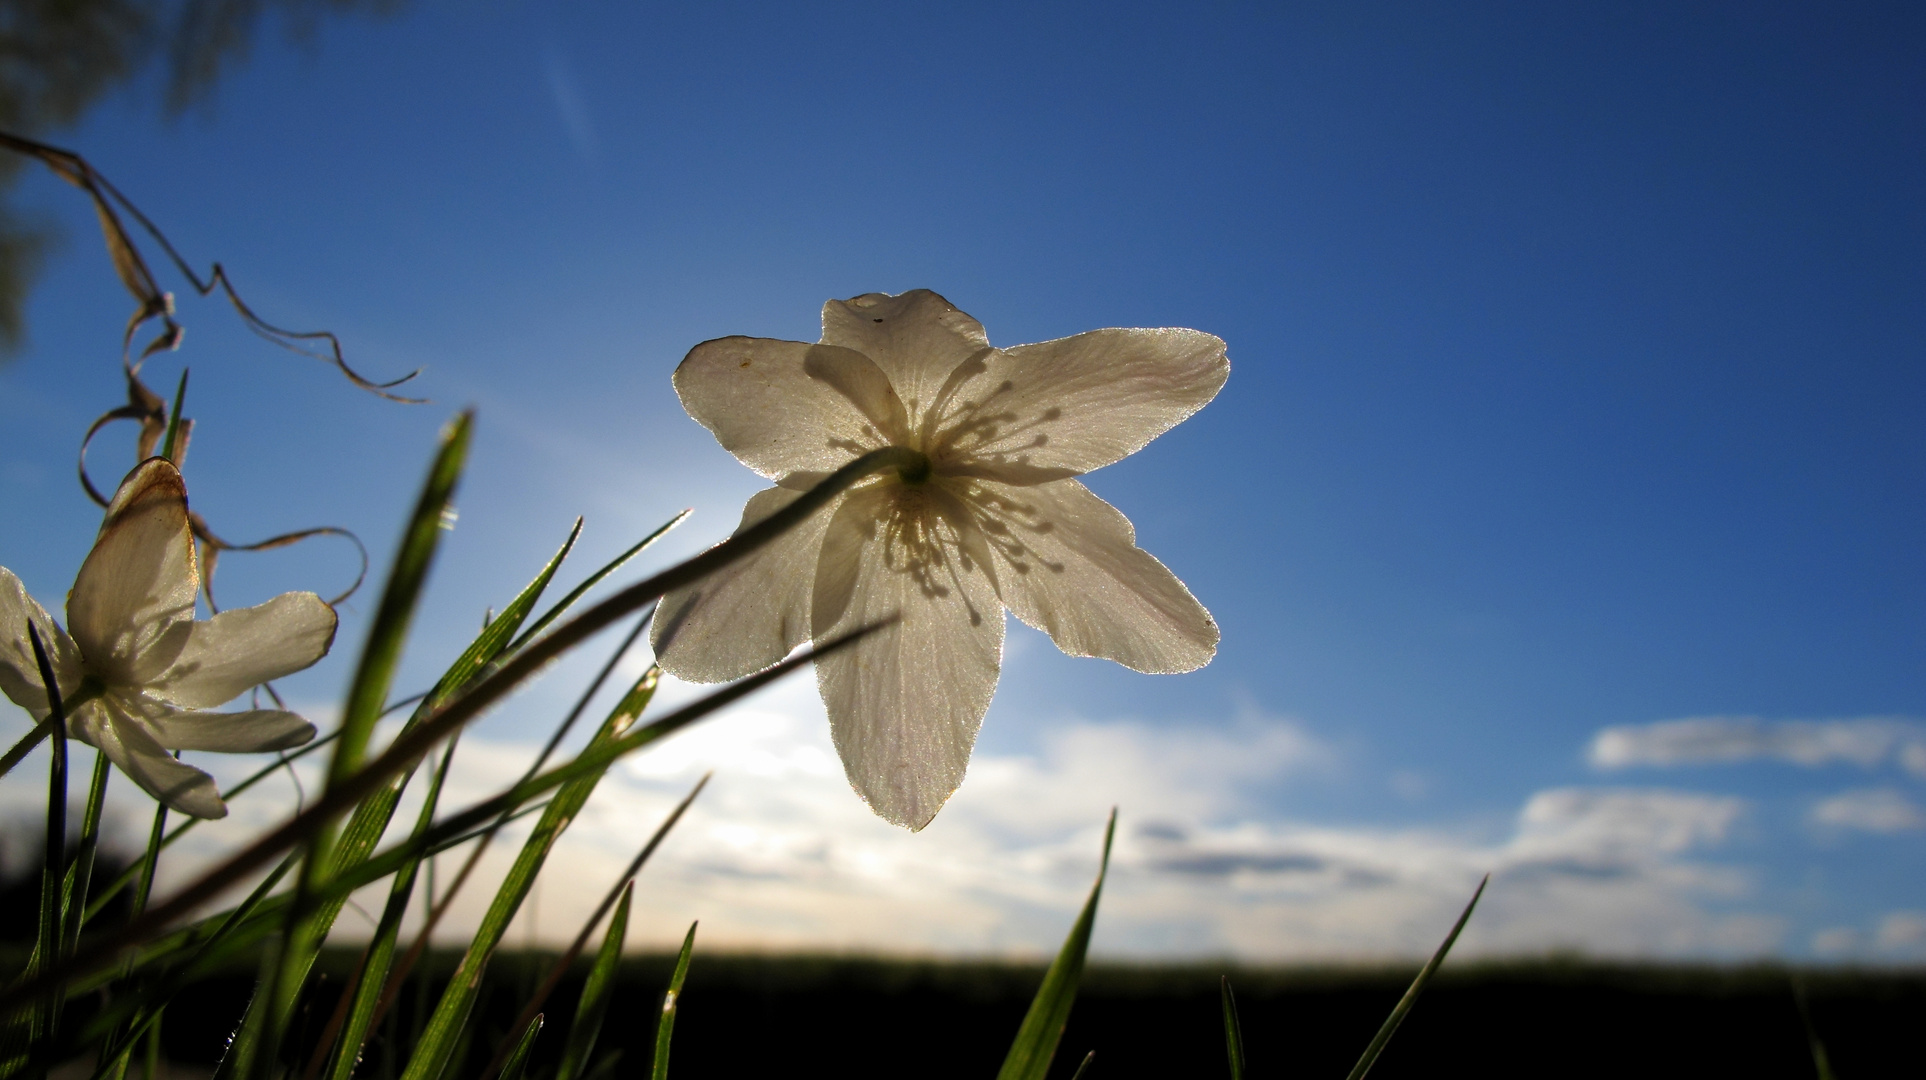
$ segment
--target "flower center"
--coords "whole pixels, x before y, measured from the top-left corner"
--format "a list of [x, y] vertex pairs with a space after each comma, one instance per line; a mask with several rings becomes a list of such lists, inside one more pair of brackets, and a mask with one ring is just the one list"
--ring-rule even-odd
[[898, 476], [906, 486], [919, 487], [932, 479], [933, 467], [930, 458], [922, 452], [902, 447], [895, 448], [903, 459], [897, 467]]

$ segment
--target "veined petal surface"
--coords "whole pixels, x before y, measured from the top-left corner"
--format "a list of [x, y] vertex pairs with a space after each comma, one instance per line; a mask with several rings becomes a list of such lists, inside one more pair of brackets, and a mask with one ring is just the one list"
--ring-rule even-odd
[[49, 713], [47, 696], [27, 631], [27, 625], [31, 620], [47, 650], [63, 695], [73, 695], [85, 675], [79, 654], [73, 642], [27, 592], [22, 582], [9, 570], [0, 566], [0, 691], [39, 721]]
[[818, 641], [892, 618], [900, 620], [851, 648], [817, 661], [815, 669], [836, 745], [852, 784], [880, 817], [916, 831], [928, 823], [962, 781], [973, 744], [999, 675], [1004, 625], [1003, 612], [986, 565], [969, 556], [971, 522], [951, 520], [939, 499], [892, 482], [850, 492], [826, 531], [816, 572], [812, 611], [813, 637]]
[[[287, 749], [305, 744], [313, 738], [316, 730], [313, 724], [297, 714], [283, 710], [265, 709], [225, 712], [177, 708], [150, 700], [139, 707], [156, 742], [169, 750], [197, 750], [238, 753], [268, 752]], [[123, 698], [120, 704], [130, 712], [134, 711], [136, 704]]]
[[110, 761], [144, 790], [171, 809], [199, 818], [210, 819], [226, 817], [227, 809], [211, 776], [175, 759], [148, 730], [142, 718], [114, 693], [108, 693], [79, 712], [85, 722], [75, 725], [74, 734], [99, 749]]
[[824, 304], [822, 343], [850, 348], [870, 358], [884, 373], [913, 419], [929, 409], [950, 374], [958, 365], [989, 350], [988, 340], [981, 324], [932, 291], [916, 289], [896, 296], [874, 293]]
[[95, 545], [83, 563], [67, 602], [68, 628], [93, 672], [108, 683], [137, 685], [172, 662], [172, 652], [185, 645], [186, 635], [174, 631], [177, 623], [192, 620], [199, 581], [187, 512], [186, 489], [177, 468], [163, 458], [150, 458], [124, 479], [108, 508]]
[[[702, 683], [729, 681], [772, 666], [810, 636], [811, 585], [824, 533], [839, 504], [834, 499], [793, 528], [699, 582], [665, 595], [659, 604], [651, 628], [651, 642], [661, 668], [678, 678]], [[737, 532], [756, 524], [796, 500], [803, 492], [778, 486], [758, 493], [749, 500]]]
[[1105, 329], [1047, 342], [994, 351], [945, 394], [932, 421], [930, 444], [939, 469], [953, 474], [990, 476], [1011, 483], [1045, 482], [1110, 464], [1136, 451], [1207, 404], [1223, 386], [1230, 372], [1223, 341], [1212, 335], [1187, 329]]
[[335, 611], [313, 593], [291, 591], [254, 607], [224, 611], [209, 620], [189, 623], [184, 644], [172, 658], [172, 663], [143, 687], [157, 697], [190, 708], [211, 708], [225, 703], [256, 685], [305, 669], [327, 655], [338, 623]]
[[1049, 634], [1065, 654], [1106, 658], [1145, 673], [1177, 673], [1201, 668], [1213, 657], [1220, 634], [1213, 618], [1163, 563], [1135, 545], [1134, 529], [1125, 516], [1074, 479], [1021, 487], [977, 479], [963, 497], [974, 508], [998, 558], [998, 579], [1004, 604], [1023, 621]]
[[797, 470], [831, 471], [865, 451], [891, 444], [907, 428], [904, 410], [884, 372], [864, 354], [836, 346], [744, 337], [729, 337], [702, 343], [691, 350], [673, 374], [674, 386], [687, 412], [713, 433], [720, 443], [746, 465], [770, 479]]

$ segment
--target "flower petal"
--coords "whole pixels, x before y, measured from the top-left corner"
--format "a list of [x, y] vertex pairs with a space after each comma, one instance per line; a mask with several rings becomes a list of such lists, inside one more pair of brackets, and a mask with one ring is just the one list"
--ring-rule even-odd
[[1066, 654], [1107, 658], [1145, 673], [1174, 673], [1199, 669], [1213, 658], [1220, 635], [1216, 622], [1180, 581], [1152, 555], [1134, 545], [1134, 529], [1125, 516], [1074, 479], [1023, 488], [979, 480], [970, 484], [963, 497], [981, 514], [980, 521], [1001, 564], [998, 575], [1003, 603], [1024, 622], [1048, 633]]
[[963, 362], [990, 349], [981, 324], [932, 291], [918, 289], [894, 296], [873, 293], [824, 304], [822, 343], [850, 348], [870, 358], [887, 376], [912, 418], [918, 417], [933, 404], [951, 371]]
[[1108, 329], [994, 352], [972, 371], [959, 368], [957, 385], [945, 394], [930, 441], [939, 471], [949, 475], [982, 475], [1012, 483], [1039, 483], [1093, 470], [1129, 455], [1203, 407], [1219, 392], [1230, 372], [1222, 339], [1186, 329]]
[[864, 451], [897, 441], [907, 428], [904, 410], [884, 373], [867, 356], [837, 346], [731, 336], [703, 343], [692, 349], [675, 371], [673, 383], [686, 410], [746, 465], [770, 479], [795, 470], [833, 470]]
[[273, 709], [221, 712], [173, 708], [161, 702], [151, 702], [143, 712], [157, 744], [172, 750], [197, 750], [238, 753], [278, 751], [305, 744], [315, 736], [316, 728], [312, 723], [295, 713]]
[[993, 694], [1000, 667], [1004, 620], [986, 565], [963, 557], [972, 545], [963, 535], [974, 524], [950, 519], [939, 502], [914, 489], [887, 483], [851, 492], [825, 533], [812, 602], [813, 637], [818, 641], [896, 616], [901, 620], [859, 644], [816, 662], [817, 677], [835, 742], [852, 785], [878, 815], [915, 831], [927, 824], [962, 781], [978, 729]]
[[88, 722], [76, 725], [75, 734], [104, 753], [111, 762], [144, 790], [171, 809], [202, 819], [225, 818], [227, 809], [211, 776], [175, 759], [117, 695], [109, 692], [80, 712]]
[[175, 704], [192, 708], [210, 708], [221, 705], [257, 685], [309, 667], [329, 652], [338, 621], [333, 609], [313, 593], [291, 591], [254, 607], [224, 611], [209, 620], [190, 623], [184, 644], [169, 667], [142, 686], [145, 691]]
[[186, 639], [176, 625], [192, 619], [199, 580], [187, 513], [186, 490], [177, 468], [163, 458], [151, 458], [134, 469], [123, 481], [110, 504], [94, 546], [83, 564], [67, 603], [68, 627], [91, 669], [110, 685], [136, 685], [165, 669]]
[[27, 623], [32, 622], [46, 647], [63, 695], [71, 695], [79, 688], [84, 672], [77, 649], [72, 641], [27, 592], [22, 582], [9, 570], [0, 566], [0, 691], [39, 721], [49, 712], [46, 692], [27, 632]]
[[[809, 638], [810, 587], [823, 534], [838, 504], [835, 500], [753, 553], [693, 585], [669, 593], [660, 602], [651, 629], [651, 643], [662, 669], [683, 680], [706, 683], [732, 680], [771, 666]], [[778, 486], [755, 494], [745, 507], [738, 532], [770, 516], [802, 495], [800, 491]]]

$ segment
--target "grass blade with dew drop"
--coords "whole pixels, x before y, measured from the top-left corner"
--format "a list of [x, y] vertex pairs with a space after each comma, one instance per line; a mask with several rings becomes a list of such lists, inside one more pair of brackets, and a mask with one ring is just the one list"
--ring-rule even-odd
[[[535, 825], [484, 914], [403, 1073], [403, 1080], [437, 1080], [454, 1062], [456, 1047], [479, 997], [484, 971], [562, 832], [571, 824], [606, 772], [606, 765], [561, 786]], [[616, 706], [593, 737], [589, 749], [616, 742], [636, 720], [654, 690], [654, 679], [649, 671]]]
[[1117, 812], [1113, 809], [1105, 830], [1099, 873], [1084, 907], [1055, 960], [1049, 968], [998, 1073], [997, 1080], [1045, 1080], [1077, 994], [1105, 878], [1114, 835]]
[[[365, 764], [368, 748], [400, 664], [410, 626], [439, 547], [466, 460], [473, 429], [473, 412], [462, 412], [443, 428], [435, 456], [402, 536], [350, 685], [328, 769], [324, 796], [339, 791]], [[296, 1004], [296, 998], [339, 906], [315, 908], [304, 901], [328, 876], [338, 858], [353, 861], [376, 841], [388, 822], [359, 809], [338, 838], [331, 818], [318, 821], [301, 840], [306, 852], [295, 888], [296, 902], [287, 909], [290, 923], [275, 952], [266, 959], [265, 983], [254, 997], [214, 1076], [218, 1080], [268, 1073]]]
[[[511, 639], [548, 586], [580, 536], [583, 522], [577, 517], [562, 545], [499, 615], [487, 621], [480, 632], [419, 703], [404, 726], [404, 732], [480, 676], [508, 649]], [[364, 799], [351, 816], [327, 874], [336, 875], [365, 860], [390, 823], [404, 785], [412, 775], [411, 769], [399, 782]], [[285, 1032], [300, 986], [318, 955], [320, 946], [345, 902], [345, 896], [316, 904], [293, 939], [299, 946], [289, 950], [290, 969], [282, 975], [283, 993], [274, 1022]], [[310, 880], [305, 886], [310, 892], [316, 883]]]
[[1093, 1063], [1097, 1052], [1093, 1049], [1088, 1051], [1071, 1076], [1071, 1080], [1083, 1080]]
[[555, 1080], [581, 1080], [587, 1069], [609, 1005], [626, 935], [634, 886], [632, 878], [623, 889], [600, 948], [584, 985]]
[[699, 923], [692, 922], [680, 951], [670, 984], [664, 996], [659, 1016], [651, 1068], [651, 1080], [666, 1080], [673, 1031], [690, 964], [694, 941]]
[[543, 1025], [544, 1019], [543, 1014], [537, 1014], [526, 1026], [508, 1058], [501, 1075], [501, 1080], [522, 1080], [536, 1039]]
[[1431, 978], [1443, 961], [1470, 918], [1489, 880], [1489, 873], [1480, 882], [1471, 899], [1438, 949], [1424, 966], [1372, 1040], [1357, 1063], [1348, 1075], [1346, 1080], [1363, 1080], [1415, 1004]]
[[[592, 932], [643, 868], [650, 857], [705, 787], [712, 774], [705, 774], [663, 821], [623, 872], [585, 923], [570, 946], [551, 968], [547, 978], [525, 1004], [522, 1013], [509, 1029], [514, 1030], [524, 1024], [545, 1007], [547, 1001], [576, 959], [583, 951]], [[495, 1073], [505, 1049], [479, 1073], [484, 1080]]]
[[1227, 976], [1222, 976], [1220, 982], [1220, 989], [1229, 1069], [1232, 1080], [1244, 1080], [1246, 1068], [1245, 1051], [1240, 1022], [1233, 992]]

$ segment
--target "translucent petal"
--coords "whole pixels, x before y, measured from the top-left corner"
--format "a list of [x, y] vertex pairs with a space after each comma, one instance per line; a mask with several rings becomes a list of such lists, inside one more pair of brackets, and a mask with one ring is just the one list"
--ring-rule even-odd
[[0, 567], [0, 691], [40, 721], [49, 712], [46, 694], [27, 632], [29, 619], [39, 632], [44, 647], [49, 648], [56, 679], [64, 695], [73, 695], [85, 675], [76, 646], [28, 593], [18, 578], [4, 567]]
[[[834, 501], [757, 551], [693, 585], [663, 597], [651, 626], [651, 641], [663, 670], [691, 682], [720, 682], [742, 677], [778, 662], [810, 636], [810, 587], [823, 534], [838, 504]], [[759, 492], [749, 500], [737, 531], [757, 523], [797, 499], [802, 492], [779, 486]]]
[[136, 706], [124, 698], [121, 704], [130, 711], [139, 706], [156, 743], [171, 750], [195, 750], [240, 753], [277, 751], [303, 745], [314, 737], [316, 730], [313, 724], [295, 713], [271, 709], [222, 712], [173, 708], [165, 703], [149, 700]]
[[972, 523], [953, 520], [927, 492], [891, 483], [850, 493], [824, 535], [813, 600], [813, 635], [818, 644], [836, 635], [895, 616], [901, 620], [855, 646], [817, 662], [818, 684], [830, 718], [834, 740], [852, 785], [881, 817], [914, 830], [927, 824], [962, 781], [975, 738], [998, 679], [1004, 626], [1002, 609], [985, 565], [965, 555], [975, 544], [964, 535]]
[[67, 603], [68, 627], [92, 671], [110, 685], [138, 685], [167, 667], [187, 640], [176, 624], [193, 619], [198, 576], [187, 514], [186, 491], [178, 470], [163, 458], [152, 458], [140, 465], [124, 479], [110, 504], [94, 546], [83, 564]]
[[866, 450], [878, 448], [900, 438], [906, 428], [905, 412], [881, 369], [862, 354], [834, 346], [732, 336], [703, 343], [692, 350], [675, 371], [674, 384], [687, 412], [712, 432], [723, 446], [748, 466], [770, 479], [797, 470], [831, 471]]
[[1173, 673], [1198, 669], [1213, 658], [1220, 633], [1209, 613], [1164, 565], [1134, 544], [1134, 529], [1125, 516], [1074, 479], [1020, 488], [986, 481], [964, 482], [963, 498], [973, 507], [997, 557], [1002, 601], [1023, 621], [1047, 634], [1069, 655], [1103, 657], [1146, 673]]
[[913, 290], [896, 296], [874, 293], [825, 304], [823, 311], [823, 343], [850, 348], [870, 358], [885, 373], [913, 420], [930, 407], [953, 368], [990, 348], [981, 324], [930, 290]]
[[257, 606], [221, 612], [209, 620], [190, 623], [183, 647], [174, 655], [172, 664], [143, 687], [148, 693], [191, 709], [219, 706], [255, 686], [311, 666], [328, 653], [337, 625], [336, 613], [314, 593], [285, 593]]
[[960, 369], [932, 418], [934, 426], [926, 438], [939, 471], [947, 475], [981, 475], [1016, 484], [1048, 482], [1101, 467], [1129, 455], [1206, 405], [1222, 387], [1230, 370], [1221, 338], [1185, 329], [1105, 329], [1048, 342], [995, 351], [976, 364]]
[[83, 710], [90, 722], [79, 726], [75, 734], [98, 748], [112, 763], [149, 794], [172, 809], [198, 818], [213, 819], [226, 816], [227, 811], [212, 777], [175, 759], [118, 696], [110, 692]]

